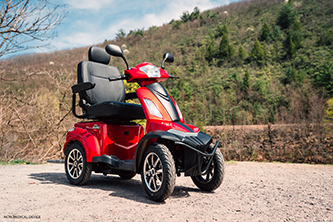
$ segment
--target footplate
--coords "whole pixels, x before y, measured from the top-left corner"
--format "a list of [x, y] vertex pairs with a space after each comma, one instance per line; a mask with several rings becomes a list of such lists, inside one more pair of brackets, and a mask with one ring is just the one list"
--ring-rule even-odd
[[107, 164], [112, 168], [125, 171], [133, 171], [134, 173], [134, 160], [121, 160], [115, 156], [105, 155], [101, 155], [103, 156], [96, 156], [92, 158], [92, 162], [106, 163]]

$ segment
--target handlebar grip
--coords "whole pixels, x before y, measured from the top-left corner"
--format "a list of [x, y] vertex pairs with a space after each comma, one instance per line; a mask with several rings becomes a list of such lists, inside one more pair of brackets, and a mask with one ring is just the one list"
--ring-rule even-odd
[[180, 79], [178, 78], [180, 77], [176, 76], [169, 74], [169, 78], [173, 78]]

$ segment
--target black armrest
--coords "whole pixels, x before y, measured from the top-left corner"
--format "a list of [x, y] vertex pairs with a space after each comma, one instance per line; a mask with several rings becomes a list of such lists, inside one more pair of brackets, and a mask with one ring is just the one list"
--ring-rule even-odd
[[79, 83], [75, 85], [72, 86], [71, 89], [72, 87], [72, 92], [75, 93], [87, 90], [94, 88], [96, 84], [91, 82], [82, 82], [84, 83]]
[[126, 93], [125, 96], [125, 100], [131, 99], [135, 99], [138, 98], [137, 94], [134, 92], [129, 92], [131, 93]]

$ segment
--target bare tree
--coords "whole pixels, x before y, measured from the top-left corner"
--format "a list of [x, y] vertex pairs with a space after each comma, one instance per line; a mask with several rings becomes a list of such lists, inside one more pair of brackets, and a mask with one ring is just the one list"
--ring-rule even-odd
[[5, 55], [32, 48], [36, 48], [46, 46], [52, 38], [56, 35], [55, 28], [60, 24], [67, 14], [63, 5], [56, 5], [51, 3], [47, 0], [4, 0], [0, 2], [0, 58]]

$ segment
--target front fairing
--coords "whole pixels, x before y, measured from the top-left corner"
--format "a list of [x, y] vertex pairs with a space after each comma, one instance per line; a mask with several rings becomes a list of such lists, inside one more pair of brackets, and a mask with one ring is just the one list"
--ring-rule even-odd
[[[167, 92], [165, 89], [159, 82], [167, 80], [169, 78], [169, 74], [163, 69], [155, 67], [152, 63], [142, 63], [131, 69], [125, 70], [125, 74], [127, 75], [127, 82], [137, 82], [142, 86], [136, 90], [136, 93], [144, 111], [147, 121], [146, 129], [146, 133], [156, 130], [162, 130], [166, 131], [170, 129], [173, 129], [184, 132], [196, 133], [199, 132], [199, 128], [184, 123], [184, 120], [181, 112], [178, 106], [171, 96]], [[145, 71], [144, 67], [153, 67], [156, 72], [149, 76]]]
[[[147, 120], [147, 124], [146, 133], [155, 130], [164, 130], [166, 131], [173, 128], [174, 129], [185, 132], [198, 132], [199, 130], [198, 128], [184, 123], [184, 120], [180, 111], [177, 105], [170, 95], [166, 91], [163, 86], [159, 83], [155, 83], [142, 87], [136, 90], [136, 92], [141, 103]], [[151, 112], [150, 103], [158, 110], [158, 115]], [[150, 104], [146, 104], [148, 99]]]

